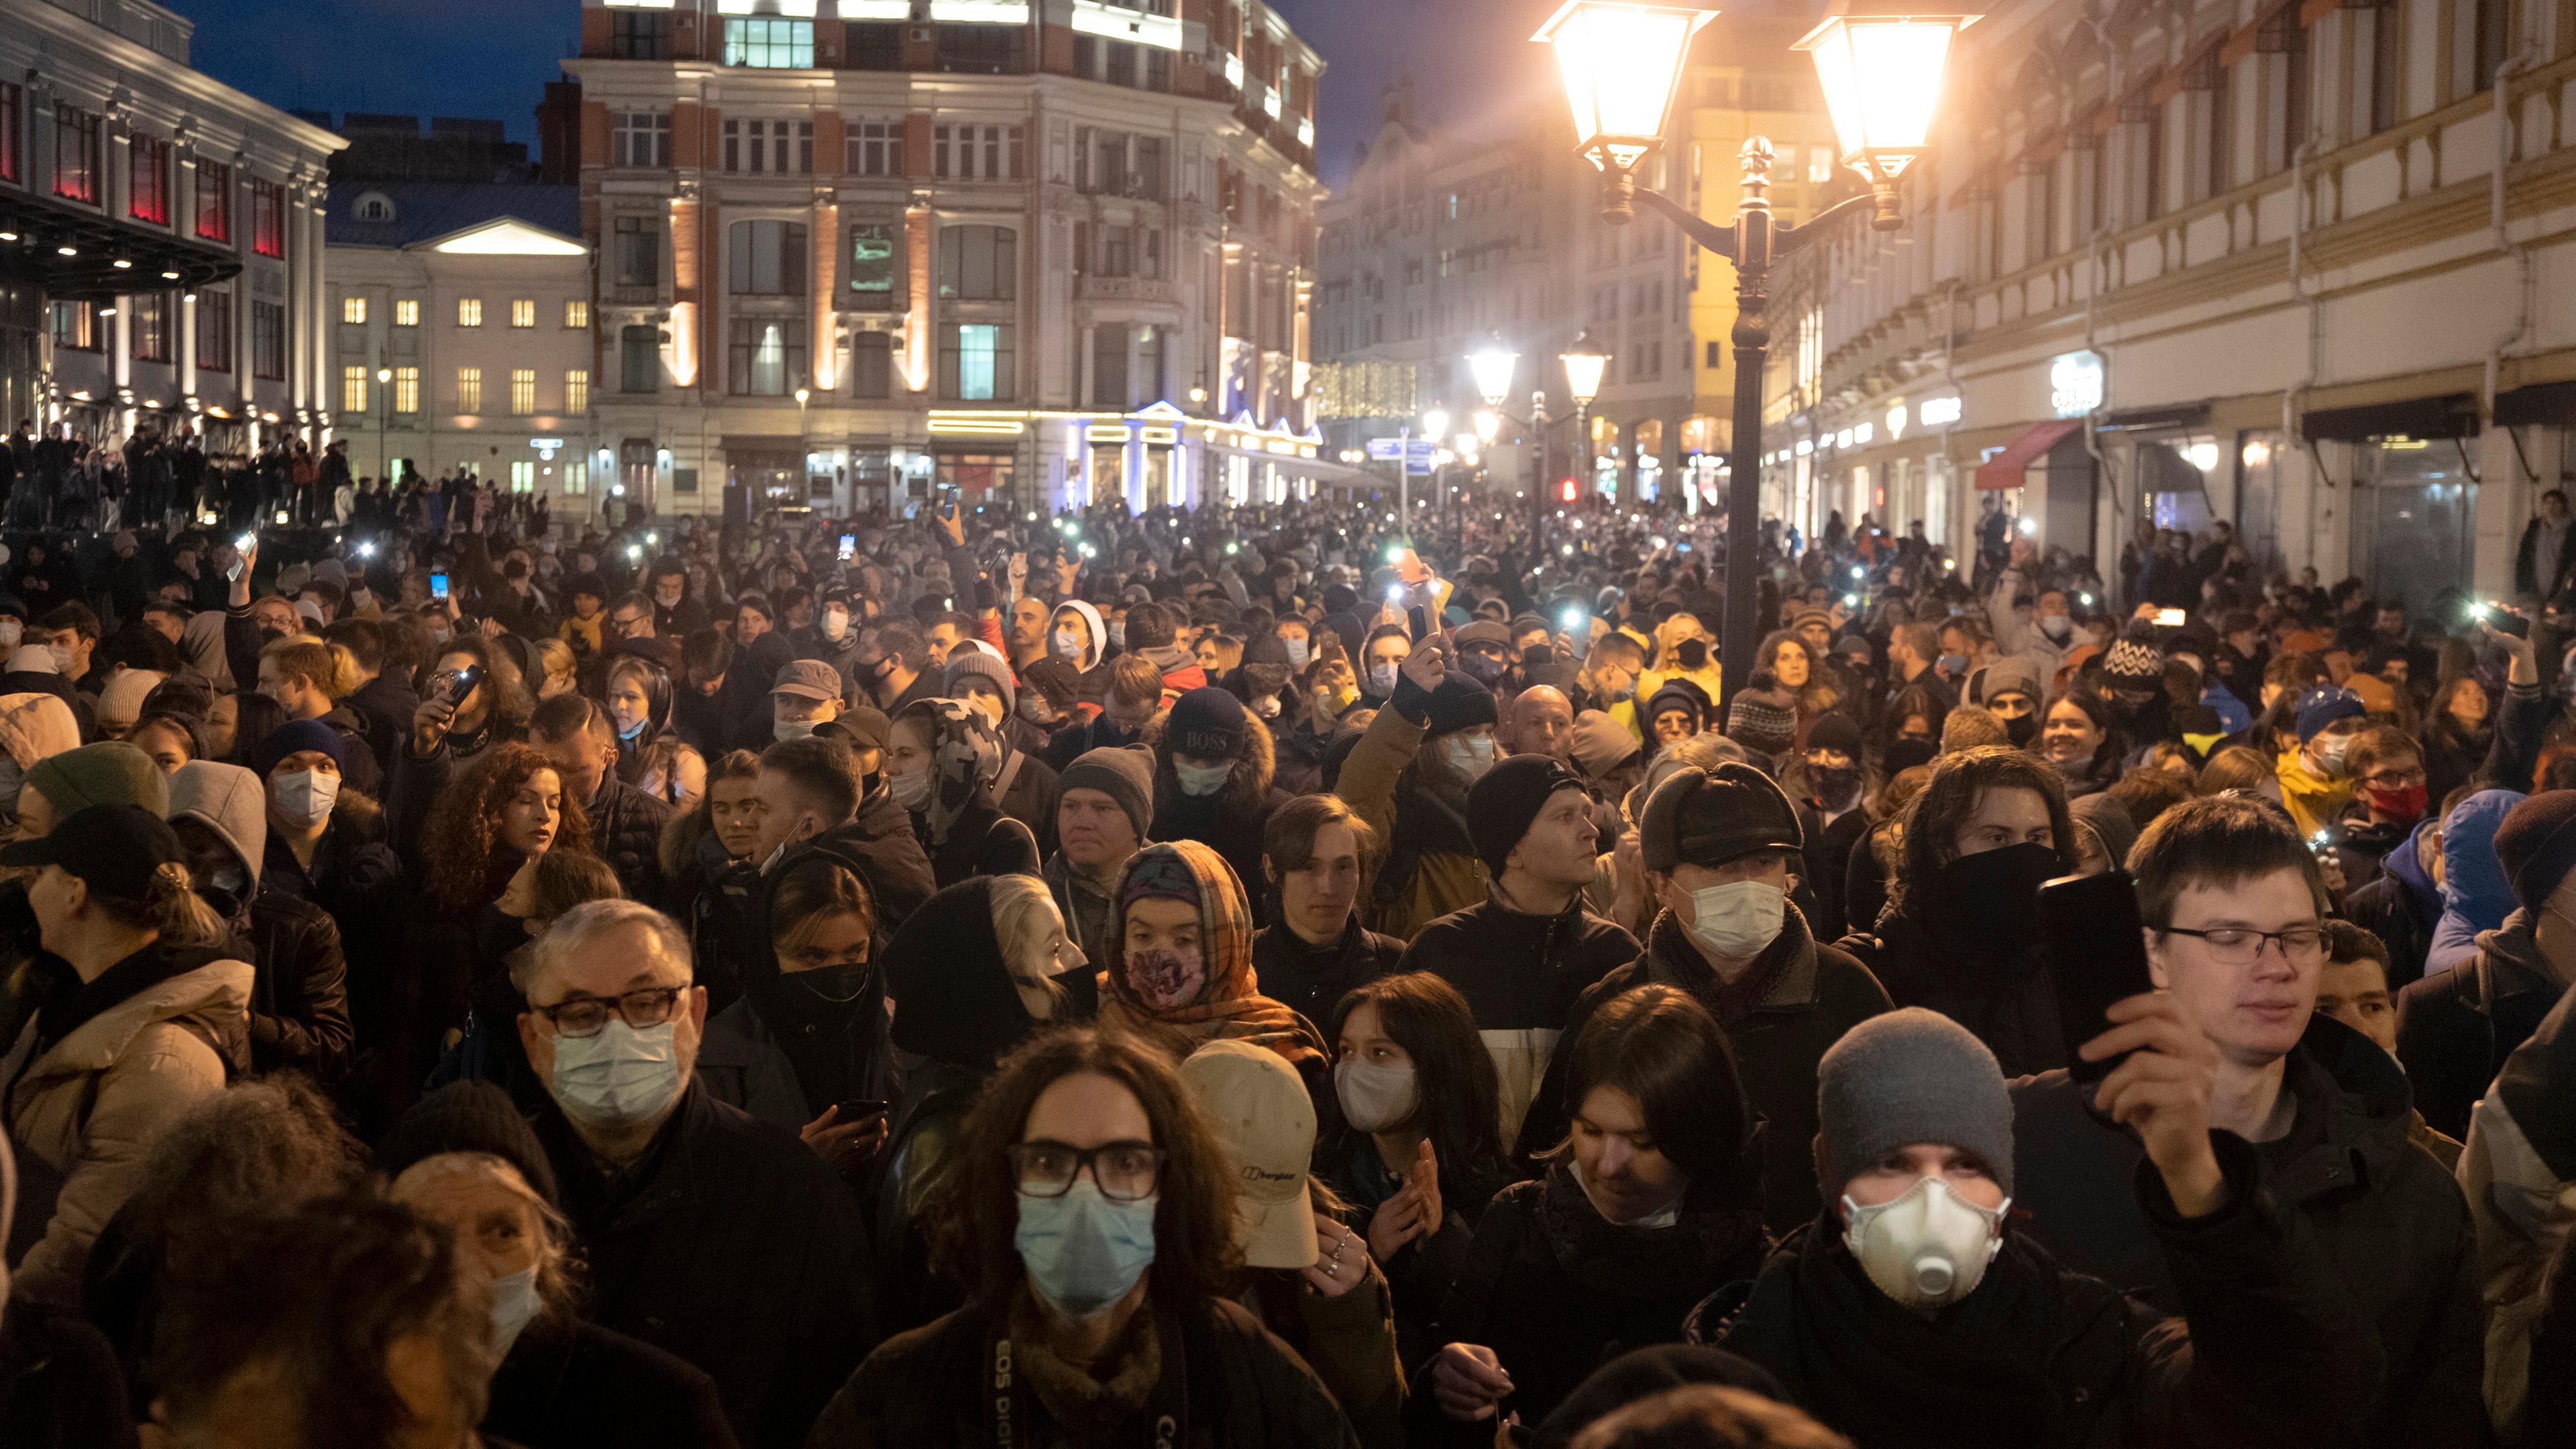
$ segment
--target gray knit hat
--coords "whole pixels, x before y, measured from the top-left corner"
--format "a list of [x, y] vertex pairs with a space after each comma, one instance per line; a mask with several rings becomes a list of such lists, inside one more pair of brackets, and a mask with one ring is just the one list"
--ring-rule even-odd
[[1979, 1159], [2008, 1195], [2013, 1191], [2014, 1145], [2012, 1104], [1995, 1055], [1964, 1027], [1935, 1011], [1907, 1007], [1870, 1018], [1853, 1027], [1819, 1059], [1819, 1183], [1828, 1204], [1839, 1199], [1844, 1184], [1896, 1149], [1915, 1142], [1955, 1146]]
[[1130, 819], [1140, 846], [1150, 840], [1149, 827], [1152, 816], [1152, 781], [1154, 762], [1151, 753], [1138, 747], [1101, 747], [1086, 752], [1069, 764], [1058, 781], [1060, 793], [1080, 788], [1096, 790], [1109, 796]]

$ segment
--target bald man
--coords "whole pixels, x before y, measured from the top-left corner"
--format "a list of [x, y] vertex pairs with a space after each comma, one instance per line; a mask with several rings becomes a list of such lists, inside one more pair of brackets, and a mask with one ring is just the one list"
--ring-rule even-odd
[[1536, 754], [1552, 756], [1561, 762], [1571, 763], [1574, 713], [1566, 694], [1553, 686], [1535, 685], [1520, 691], [1507, 711], [1504, 744], [1510, 755]]

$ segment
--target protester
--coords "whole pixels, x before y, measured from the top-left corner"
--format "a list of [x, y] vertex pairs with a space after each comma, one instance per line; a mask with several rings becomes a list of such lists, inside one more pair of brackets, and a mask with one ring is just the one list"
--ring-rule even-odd
[[1252, 969], [1250, 916], [1242, 887], [1220, 855], [1196, 840], [1150, 844], [1132, 859], [1120, 884], [1117, 912], [1098, 975], [1102, 1026], [1137, 1033], [1168, 1048], [1176, 1061], [1203, 1039], [1243, 1040], [1269, 1048], [1298, 1069], [1319, 1101], [1329, 1096], [1329, 1051], [1311, 1021], [1260, 992]]
[[1253, 938], [1253, 965], [1264, 991], [1314, 1022], [1327, 1021], [1348, 992], [1393, 969], [1405, 950], [1402, 942], [1364, 928], [1357, 914], [1364, 886], [1378, 853], [1378, 839], [1363, 820], [1337, 795], [1306, 795], [1288, 801], [1271, 814], [1266, 831], [1263, 868], [1269, 887], [1272, 924], [1258, 929]]
[[331, 914], [305, 898], [263, 887], [269, 794], [251, 770], [214, 762], [190, 762], [171, 776], [169, 821], [182, 846], [194, 888], [238, 942], [248, 944], [254, 972], [246, 1022], [252, 1069], [264, 1073], [290, 1067], [329, 1085], [348, 1071], [354, 1043], [346, 990], [347, 969], [340, 932]]
[[1061, 773], [1055, 832], [1058, 848], [1040, 873], [1053, 897], [1069, 937], [1087, 955], [1104, 950], [1117, 909], [1116, 891], [1129, 861], [1149, 839], [1154, 763], [1150, 753], [1140, 748], [1108, 747], [1087, 751]]
[[[1214, 848], [1244, 883], [1261, 880], [1265, 830], [1271, 815], [1289, 797], [1272, 787], [1275, 759], [1271, 734], [1231, 692], [1211, 687], [1182, 693], [1157, 726], [1148, 724], [1143, 739], [1153, 748], [1155, 813], [1150, 832], [1154, 840], [1197, 840]], [[1250, 900], [1255, 927], [1270, 919], [1265, 897]]]
[[994, 791], [1006, 756], [1000, 737], [980, 710], [955, 700], [932, 698], [911, 705], [893, 718], [886, 758], [887, 783], [895, 800], [912, 814], [915, 834], [932, 864], [936, 883], [943, 887], [977, 875], [1016, 873], [1038, 875], [1042, 862], [1036, 838], [1025, 823], [1002, 813]]
[[1405, 940], [1442, 915], [1476, 904], [1490, 884], [1466, 825], [1467, 793], [1494, 761], [1493, 726], [1497, 717], [1490, 692], [1463, 674], [1450, 675], [1442, 647], [1428, 643], [1407, 655], [1387, 684], [1389, 697], [1349, 755], [1332, 787], [1388, 845], [1375, 885], [1375, 903], [1364, 916], [1372, 928]]

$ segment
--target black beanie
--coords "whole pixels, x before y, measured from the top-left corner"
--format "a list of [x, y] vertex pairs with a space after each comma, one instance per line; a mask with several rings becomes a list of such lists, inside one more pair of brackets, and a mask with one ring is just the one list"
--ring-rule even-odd
[[1510, 757], [1489, 768], [1468, 791], [1466, 817], [1469, 836], [1476, 853], [1495, 877], [1501, 876], [1510, 855], [1551, 797], [1560, 789], [1585, 789], [1580, 776], [1550, 755], [1529, 754]]
[[1802, 833], [1793, 805], [1772, 779], [1753, 766], [1730, 761], [1721, 763], [1712, 771], [1686, 766], [1663, 780], [1647, 800], [1640, 827], [1642, 863], [1646, 870], [1666, 874], [1680, 864], [1715, 867], [1763, 850], [1801, 851]]
[[1165, 740], [1174, 752], [1202, 759], [1233, 759], [1239, 754], [1250, 718], [1241, 701], [1228, 691], [1212, 685], [1184, 692], [1172, 706], [1165, 726]]
[[1493, 725], [1499, 721], [1493, 695], [1487, 687], [1462, 672], [1451, 672], [1446, 675], [1438, 689], [1429, 694], [1428, 705], [1427, 737], [1434, 737], [1452, 733], [1479, 725]]
[[1810, 751], [1829, 750], [1847, 754], [1857, 765], [1863, 754], [1862, 732], [1851, 717], [1837, 710], [1829, 710], [1815, 718], [1810, 726], [1805, 748]]
[[557, 1183], [543, 1146], [506, 1091], [487, 1080], [459, 1080], [425, 1095], [389, 1129], [375, 1150], [375, 1163], [389, 1182], [420, 1161], [450, 1153], [485, 1153], [510, 1163], [534, 1191], [550, 1205], [559, 1205]]

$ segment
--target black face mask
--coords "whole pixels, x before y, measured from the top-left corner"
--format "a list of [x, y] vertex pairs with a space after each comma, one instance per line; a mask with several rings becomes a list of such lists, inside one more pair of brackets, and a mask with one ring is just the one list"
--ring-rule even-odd
[[1934, 741], [1899, 737], [1887, 746], [1883, 758], [1884, 769], [1891, 778], [1906, 769], [1930, 764], [1937, 755], [1937, 746]]
[[1675, 662], [1682, 671], [1696, 671], [1706, 666], [1708, 659], [1708, 647], [1705, 641], [1694, 639], [1687, 639], [1678, 644], [1675, 649]]
[[2009, 741], [2016, 748], [2028, 749], [2037, 736], [2040, 721], [2035, 711], [2021, 716], [2004, 720]]
[[812, 1002], [828, 1006], [845, 1006], [857, 1000], [864, 991], [869, 979], [869, 965], [863, 962], [838, 965], [800, 972], [782, 973], [782, 979], [793, 989], [807, 996]]
[[1809, 766], [1806, 772], [1816, 802], [1827, 807], [1836, 807], [1849, 800], [1857, 790], [1860, 782], [1860, 771], [1855, 767], [1842, 767], [1838, 768]]
[[2035, 843], [2023, 843], [1961, 857], [1942, 868], [1928, 885], [1935, 908], [1948, 928], [1945, 933], [1957, 944], [1993, 959], [2014, 960], [2037, 940], [2035, 896], [2042, 883], [2066, 872], [2065, 861], [2053, 848]]
[[2114, 716], [2125, 722], [2134, 722], [2147, 713], [2159, 693], [2154, 689], [2115, 688], [2108, 693], [2108, 705]]

